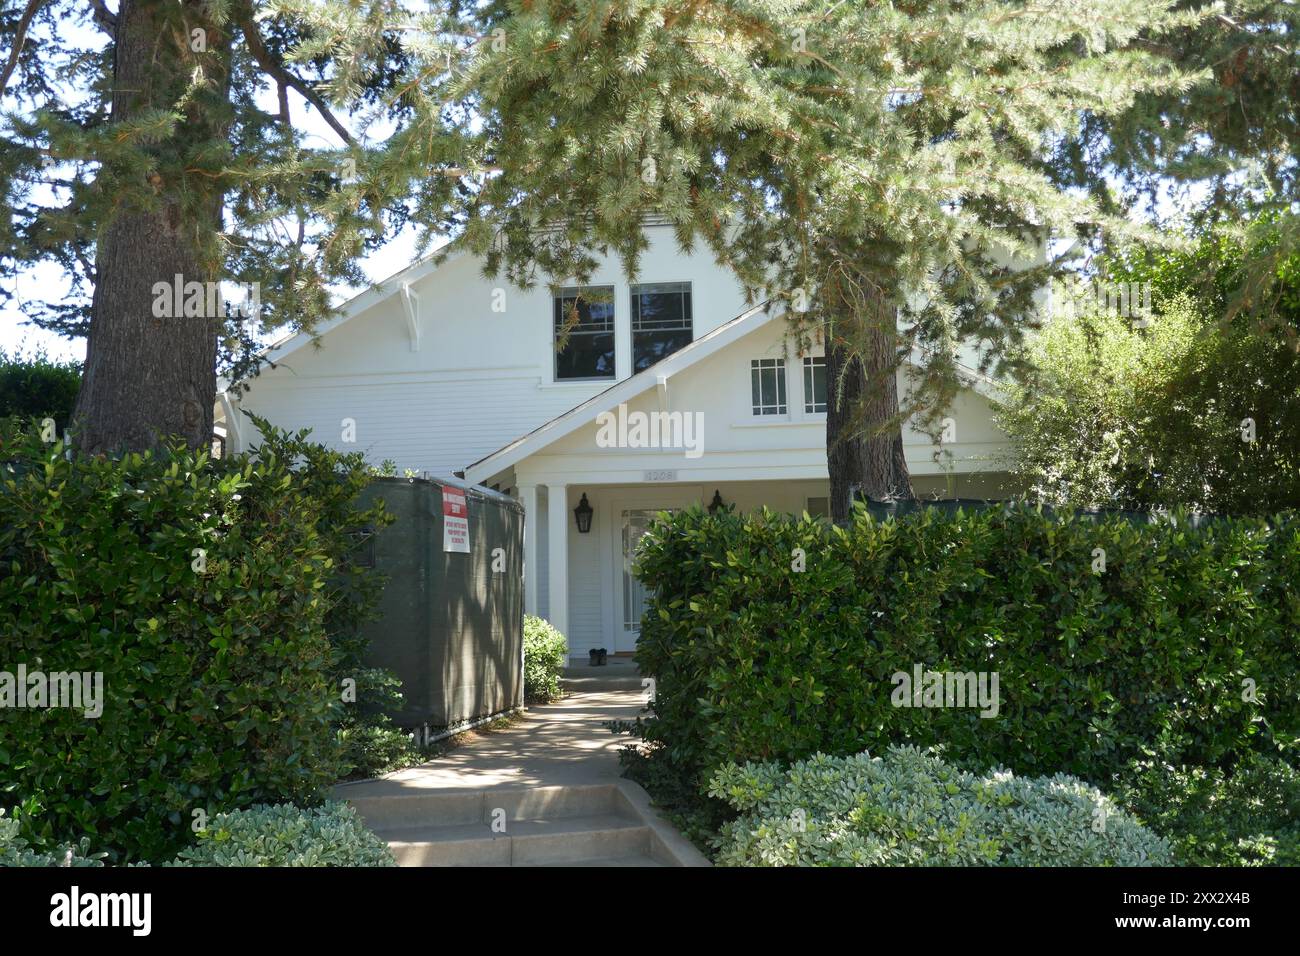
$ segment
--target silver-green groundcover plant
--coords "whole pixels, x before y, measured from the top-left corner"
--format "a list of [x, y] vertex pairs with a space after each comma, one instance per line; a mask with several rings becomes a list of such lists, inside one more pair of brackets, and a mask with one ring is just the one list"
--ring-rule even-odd
[[199, 835], [197, 843], [181, 851], [172, 865], [186, 866], [329, 867], [395, 866], [395, 862], [385, 842], [364, 827], [354, 808], [345, 803], [327, 802], [319, 807], [304, 809], [288, 804], [264, 805], [218, 814]]
[[717, 770], [710, 783], [710, 795], [724, 800], [743, 813], [723, 828], [718, 839], [719, 865], [746, 866], [1153, 866], [1173, 863], [1169, 844], [1122, 811], [1098, 790], [1070, 775], [1019, 779], [1006, 770], [979, 775], [956, 769], [932, 752], [895, 744], [881, 757], [816, 755], [787, 767], [774, 763], [726, 764]]
[[[365, 827], [354, 808], [345, 803], [329, 801], [315, 808], [301, 808], [290, 804], [262, 805], [216, 814], [196, 836], [197, 841], [162, 866], [233, 867], [389, 867], [397, 865], [385, 842]], [[21, 837], [19, 824], [0, 809], [0, 867], [103, 867], [103, 853], [91, 854], [87, 837], [76, 846], [58, 845], [44, 849], [32, 847]]]

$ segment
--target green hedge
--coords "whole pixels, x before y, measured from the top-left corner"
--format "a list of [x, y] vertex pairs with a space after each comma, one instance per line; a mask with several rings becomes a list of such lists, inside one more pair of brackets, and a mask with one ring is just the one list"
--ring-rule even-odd
[[88, 717], [82, 709], [0, 707], [0, 806], [9, 806], [26, 839], [38, 846], [88, 838], [92, 849], [109, 851], [113, 862], [165, 859], [189, 842], [196, 810], [209, 815], [262, 802], [316, 802], [345, 769], [334, 725], [342, 716], [339, 662], [346, 657], [327, 632], [329, 618], [354, 619], [339, 606], [354, 599], [359, 584], [341, 563], [358, 525], [375, 523], [380, 514], [350, 510], [349, 495], [367, 479], [361, 458], [308, 449], [304, 435], [287, 435], [267, 428], [258, 456], [215, 461], [180, 447], [120, 458], [64, 454], [61, 444], [45, 445], [32, 433], [2, 435], [5, 459], [0, 468], [0, 670], [102, 673], [102, 714]]
[[74, 363], [49, 359], [42, 351], [25, 356], [19, 352], [9, 353], [0, 348], [0, 418], [15, 416], [24, 421], [34, 421], [37, 427], [45, 417], [54, 418], [57, 432], [60, 436], [69, 423], [80, 385], [81, 373], [79, 366]]
[[[1170, 763], [1226, 767], [1244, 753], [1292, 750], [1300, 722], [1296, 660], [1300, 645], [1300, 523], [1293, 517], [1212, 523], [1195, 531], [1166, 519], [1146, 525], [1117, 518], [1051, 518], [1022, 506], [947, 515], [928, 509], [898, 520], [876, 521], [861, 509], [848, 529], [771, 513], [709, 515], [695, 508], [657, 522], [643, 543], [637, 573], [654, 595], [642, 623], [637, 659], [643, 673], [656, 677], [655, 716], [639, 731], [700, 782], [725, 761], [798, 760], [817, 752], [844, 755], [905, 742], [939, 746], [968, 769], [1001, 765], [1023, 774], [1067, 772], [1103, 786], [1127, 762], [1155, 746]], [[932, 671], [997, 672], [1001, 702], [997, 718], [983, 719], [974, 708], [894, 707], [894, 673], [911, 673], [917, 663]], [[1105, 550], [1105, 572], [1093, 571], [1096, 548]], [[1247, 679], [1254, 682], [1254, 702], [1244, 699]]]
[[1193, 866], [1300, 866], [1300, 771], [1282, 760], [1253, 754], [1241, 761], [1228, 773], [1219, 768], [1171, 767], [1158, 760], [1135, 761], [1113, 794], [1148, 825], [1170, 838], [1178, 863]]
[[875, 759], [865, 753], [846, 757], [815, 756], [786, 768], [778, 764], [726, 764], [715, 773], [709, 793], [727, 802], [742, 815], [724, 826], [718, 839], [719, 864], [745, 866], [1166, 866], [1173, 862], [1168, 842], [1140, 825], [1099, 791], [1066, 774], [1022, 779], [1004, 771], [974, 775], [914, 747], [894, 747]]

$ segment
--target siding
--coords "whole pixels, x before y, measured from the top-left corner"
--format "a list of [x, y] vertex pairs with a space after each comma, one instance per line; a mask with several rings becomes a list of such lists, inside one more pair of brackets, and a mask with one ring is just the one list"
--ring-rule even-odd
[[[596, 388], [538, 388], [538, 376], [486, 370], [476, 378], [378, 375], [301, 380], [288, 385], [255, 382], [240, 407], [269, 418], [277, 426], [290, 429], [311, 428], [313, 439], [343, 451], [362, 451], [368, 460], [377, 464], [389, 458], [396, 462], [399, 476], [404, 468], [445, 476], [492, 452], [586, 399]], [[356, 421], [355, 444], [343, 443], [341, 423], [346, 417]]]
[[[604, 595], [602, 589], [602, 570], [600, 561], [602, 536], [608, 532], [600, 524], [602, 513], [597, 502], [592, 502], [597, 511], [591, 530], [588, 534], [578, 534], [575, 526], [570, 528], [569, 545], [569, 601], [570, 655], [585, 658], [591, 648], [604, 647], [614, 652], [613, 636], [604, 634], [604, 615], [607, 603], [613, 600], [612, 595]], [[621, 587], [621, 574], [617, 571], [614, 578], [616, 587]]]

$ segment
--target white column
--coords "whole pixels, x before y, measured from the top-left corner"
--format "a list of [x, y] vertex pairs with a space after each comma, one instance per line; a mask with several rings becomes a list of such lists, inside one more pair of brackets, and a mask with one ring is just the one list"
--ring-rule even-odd
[[519, 499], [525, 510], [524, 535], [524, 605], [525, 613], [535, 616], [538, 612], [538, 573], [539, 561], [538, 536], [539, 510], [537, 485], [519, 485]]
[[568, 506], [567, 486], [563, 484], [548, 484], [548, 570], [549, 600], [548, 621], [567, 638], [571, 638], [568, 627], [568, 539], [570, 523], [575, 520]]

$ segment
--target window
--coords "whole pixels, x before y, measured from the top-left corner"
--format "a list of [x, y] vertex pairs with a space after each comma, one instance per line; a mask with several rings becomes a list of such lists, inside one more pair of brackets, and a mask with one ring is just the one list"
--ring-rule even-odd
[[804, 408], [805, 413], [825, 413], [827, 409], [826, 357], [803, 357], [803, 368]]
[[[555, 380], [611, 379], [615, 378], [615, 342], [613, 288], [609, 287], [564, 288], [554, 300], [554, 326], [556, 346]], [[564, 338], [567, 329], [567, 339], [561, 349], [559, 344]], [[577, 315], [576, 325], [574, 321], [575, 307]]]
[[785, 373], [785, 360], [780, 357], [770, 359], [755, 359], [751, 361], [752, 408], [754, 415], [781, 415], [787, 413], [787, 407]]
[[631, 289], [633, 357], [633, 374], [641, 371], [692, 342], [692, 307], [690, 282], [634, 285]]

